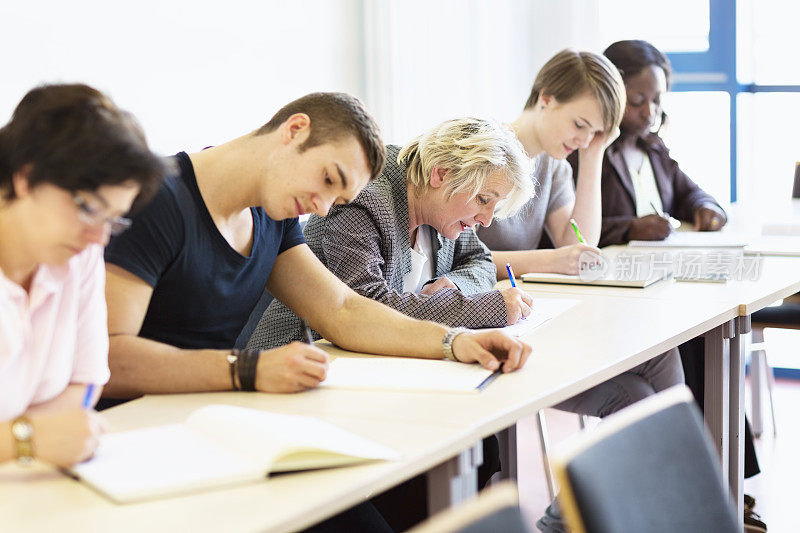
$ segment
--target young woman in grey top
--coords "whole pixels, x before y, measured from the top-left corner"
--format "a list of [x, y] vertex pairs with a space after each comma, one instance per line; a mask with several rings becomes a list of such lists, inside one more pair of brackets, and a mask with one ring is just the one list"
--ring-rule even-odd
[[[529, 156], [535, 160], [536, 194], [515, 217], [500, 221], [490, 228], [480, 228], [477, 235], [492, 250], [496, 266], [510, 263], [517, 274], [532, 272], [578, 273], [579, 258], [584, 251], [596, 254], [601, 229], [600, 172], [604, 149], [618, 134], [618, 127], [625, 105], [625, 89], [617, 69], [601, 55], [564, 49], [549, 60], [538, 74], [523, 112], [511, 125]], [[575, 150], [579, 151], [581, 164], [577, 192], [573, 185], [571, 166], [564, 159]], [[545, 229], [555, 246], [555, 250], [536, 250]], [[569, 222], [573, 217], [581, 229], [586, 244], [579, 242]], [[505, 268], [497, 268], [500, 279], [507, 277]]]
[[[604, 149], [616, 137], [625, 106], [625, 88], [619, 72], [605, 57], [593, 53], [564, 50], [547, 62], [537, 76], [525, 109], [511, 125], [527, 152], [535, 161], [536, 194], [517, 216], [478, 230], [478, 236], [491, 248], [496, 265], [512, 264], [517, 274], [528, 272], [550, 272], [577, 275], [581, 260], [598, 253], [597, 245], [601, 228], [601, 166]], [[677, 350], [674, 349], [559, 404], [557, 408], [581, 414], [603, 417], [666, 388], [685, 382]], [[557, 503], [553, 502], [536, 525], [540, 530], [549, 533], [566, 531]], [[572, 169], [564, 159], [577, 148], [580, 162], [577, 194], [573, 186]], [[545, 229], [556, 247], [552, 250], [536, 250]], [[580, 244], [569, 223], [571, 217], [579, 224], [586, 243]], [[499, 277], [505, 277], [505, 269], [498, 268]]]

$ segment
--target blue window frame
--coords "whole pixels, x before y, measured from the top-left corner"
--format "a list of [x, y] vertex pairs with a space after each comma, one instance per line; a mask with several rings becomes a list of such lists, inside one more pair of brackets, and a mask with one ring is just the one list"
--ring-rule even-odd
[[740, 83], [737, 78], [737, 0], [710, 0], [709, 5], [710, 12], [709, 47], [705, 52], [671, 52], [667, 54], [676, 76], [672, 90], [678, 92], [705, 91], [713, 91], [728, 92], [730, 99], [730, 202], [737, 202], [737, 96], [741, 93], [788, 92], [800, 92], [800, 85], [761, 85], [754, 83]]

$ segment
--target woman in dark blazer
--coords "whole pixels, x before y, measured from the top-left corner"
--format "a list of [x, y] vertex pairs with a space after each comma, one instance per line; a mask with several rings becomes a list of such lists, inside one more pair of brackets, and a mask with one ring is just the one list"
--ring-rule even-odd
[[[653, 128], [662, 123], [661, 96], [669, 89], [672, 73], [669, 61], [663, 53], [644, 40], [618, 41], [607, 48], [604, 55], [619, 68], [626, 86], [627, 101], [618, 139], [607, 148], [602, 165], [602, 222], [600, 246], [625, 243], [631, 240], [661, 240], [667, 237], [672, 229], [668, 216], [692, 223], [697, 231], [715, 231], [721, 229], [727, 221], [726, 214], [713, 197], [704, 191], [685, 174], [671, 157], [662, 139]], [[568, 160], [573, 167], [573, 176], [578, 177], [578, 160], [574, 153]]]
[[[645, 40], [617, 41], [605, 50], [604, 55], [619, 68], [626, 86], [627, 100], [619, 138], [606, 149], [602, 164], [601, 190], [602, 200], [602, 225], [599, 246], [626, 243], [631, 240], [663, 240], [672, 230], [668, 215], [693, 223], [695, 231], [718, 231], [727, 223], [726, 214], [713, 197], [704, 191], [680, 169], [654, 127], [663, 123], [664, 115], [661, 109], [661, 96], [670, 88], [672, 72], [669, 61], [663, 53]], [[699, 337], [679, 346], [687, 385], [691, 388], [699, 404], [703, 407], [704, 385], [704, 339]], [[745, 477], [756, 475], [759, 469], [749, 425], [745, 426]], [[752, 510], [755, 500], [746, 495], [744, 523], [747, 531], [766, 531], [766, 526]], [[577, 176], [578, 158], [572, 157], [568, 159], [574, 170], [573, 176]]]

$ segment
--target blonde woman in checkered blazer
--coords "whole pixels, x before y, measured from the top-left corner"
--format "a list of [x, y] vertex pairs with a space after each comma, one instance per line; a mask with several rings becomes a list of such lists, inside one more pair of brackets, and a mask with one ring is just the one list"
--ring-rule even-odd
[[[366, 186], [352, 203], [334, 207], [326, 217], [311, 216], [304, 231], [308, 244], [320, 260], [335, 274], [358, 293], [381, 302], [411, 317], [471, 328], [505, 326], [530, 313], [531, 297], [517, 289], [493, 290], [497, 274], [489, 251], [472, 231], [477, 225], [488, 226], [495, 215], [507, 216], [516, 212], [531, 196], [533, 187], [530, 161], [511, 131], [496, 122], [472, 118], [446, 121], [403, 147], [387, 146], [387, 164], [381, 176]], [[301, 322], [283, 303], [274, 300], [263, 315], [248, 344], [250, 349], [266, 349], [305, 338]]]

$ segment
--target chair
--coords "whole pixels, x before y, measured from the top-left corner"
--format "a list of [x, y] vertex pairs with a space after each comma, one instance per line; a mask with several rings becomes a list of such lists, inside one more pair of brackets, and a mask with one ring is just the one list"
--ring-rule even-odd
[[[558, 489], [550, 462], [549, 457], [549, 448], [550, 450], [545, 414], [545, 410], [538, 410], [536, 421], [542, 457], [543, 467], [545, 475], [548, 493], [551, 500], [555, 498], [558, 491]], [[589, 417], [586, 415], [579, 415], [579, 426], [581, 431], [585, 430]]]
[[[765, 331], [771, 328], [794, 329], [800, 329], [800, 297], [793, 295], [785, 300], [772, 305], [754, 313], [751, 318], [752, 330], [752, 343], [749, 349], [750, 356], [752, 429], [755, 437], [760, 437], [763, 432], [763, 423], [762, 404], [763, 392], [762, 383], [766, 381], [769, 398], [774, 437], [777, 433], [775, 414], [772, 393], [774, 382], [774, 372], [768, 360], [767, 351], [771, 344], [765, 338]], [[800, 162], [796, 163], [792, 195], [792, 199], [800, 199]], [[800, 332], [790, 334], [796, 338], [796, 343], [800, 344]]]
[[484, 490], [475, 498], [439, 513], [411, 529], [406, 533], [533, 533], [532, 529], [527, 526], [518, 504], [518, 491], [516, 485], [510, 482], [502, 482]]
[[[752, 391], [751, 397], [752, 425], [754, 436], [759, 437], [763, 434], [762, 407], [762, 383], [766, 381], [774, 436], [778, 435], [773, 396], [774, 380], [774, 370], [767, 358], [767, 347], [772, 360], [787, 361], [797, 361], [800, 354], [800, 326], [800, 307], [794, 311], [795, 317], [792, 323], [783, 324], [779, 327], [765, 327], [767, 324], [759, 324], [758, 329], [754, 328], [752, 335], [753, 341], [749, 350], [751, 357], [750, 363], [751, 375], [750, 379]], [[791, 315], [788, 308], [783, 310], [785, 318]]]
[[703, 532], [727, 533], [741, 532], [728, 488], [719, 466], [719, 458], [711, 442], [699, 411], [688, 388], [679, 385], [641, 401], [608, 417], [591, 432], [582, 433], [554, 453], [553, 463], [561, 488], [558, 499], [564, 516], [573, 532], [610, 533], [630, 533]]

